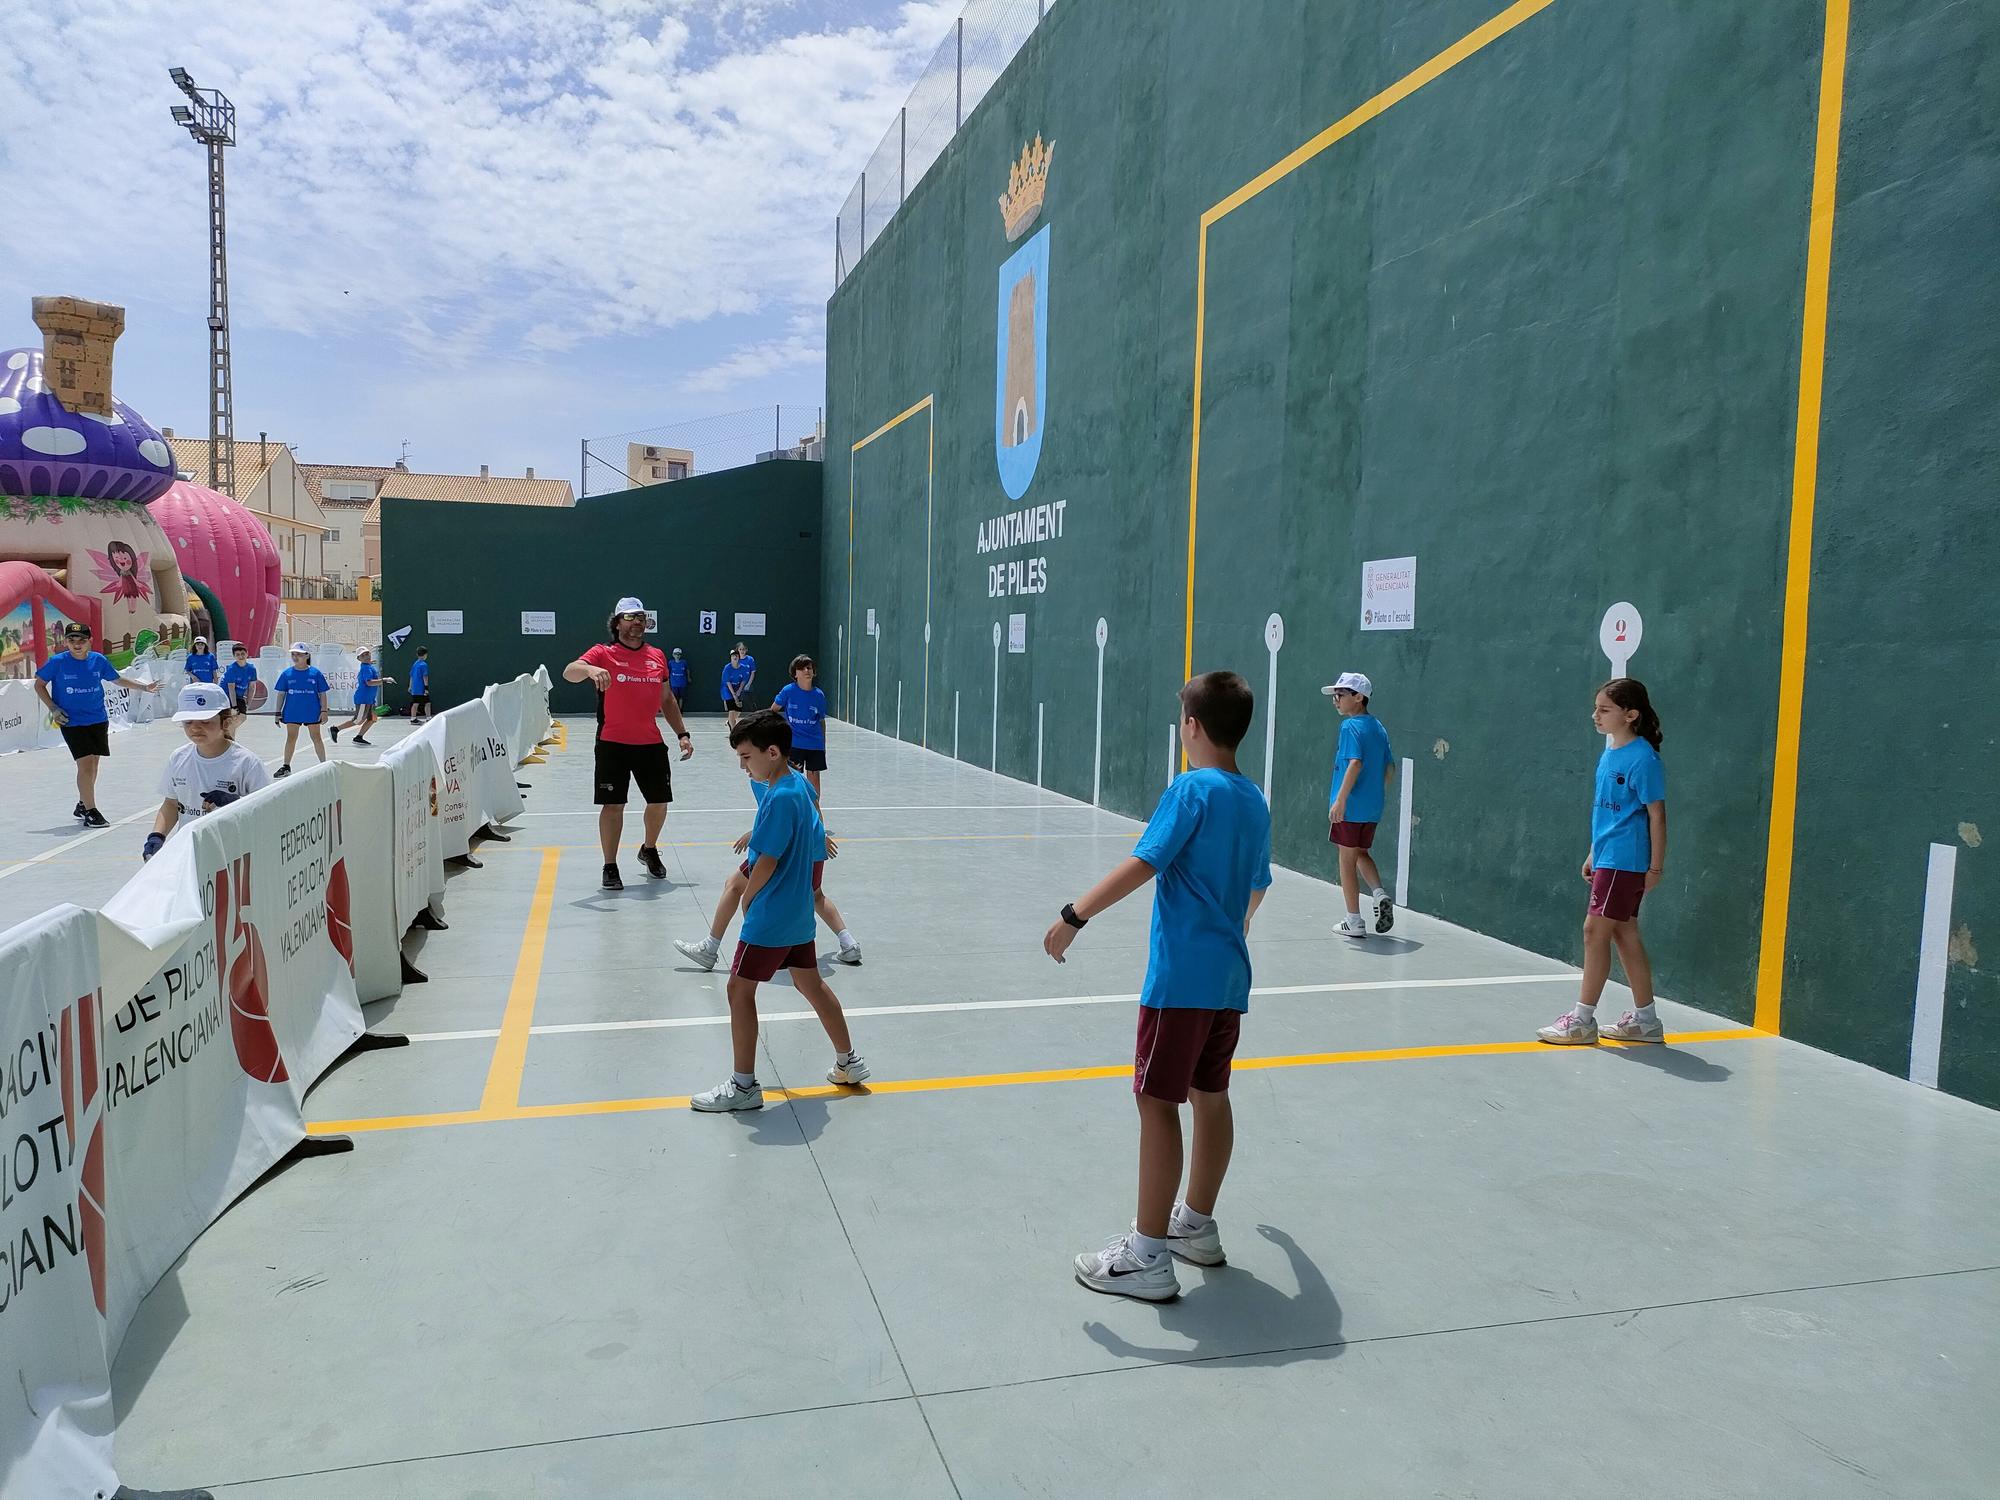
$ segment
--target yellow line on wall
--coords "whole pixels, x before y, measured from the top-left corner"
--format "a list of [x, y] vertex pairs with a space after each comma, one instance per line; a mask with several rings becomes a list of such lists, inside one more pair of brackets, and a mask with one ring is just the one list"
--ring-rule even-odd
[[541, 850], [541, 865], [501, 1026], [482, 1096], [481, 1112], [509, 1110], [517, 1108], [555, 892], [561, 850], [551, 847]]
[[[1344, 116], [1207, 210], [1200, 220], [1194, 366], [1194, 409], [1192, 422], [1184, 654], [1184, 676], [1192, 677], [1201, 427], [1209, 228], [1372, 120], [1553, 4], [1556, 0], [1519, 0]], [[1180, 765], [1185, 769], [1188, 761], [1183, 748]]]
[[[932, 412], [927, 463], [927, 539], [926, 624], [929, 620], [931, 564], [930, 549], [930, 517], [935, 447], [934, 395], [927, 395], [850, 447], [850, 493], [847, 558], [848, 565], [846, 626], [841, 641], [842, 658], [835, 702], [841, 701], [837, 694], [850, 690], [851, 676], [848, 656], [854, 649], [854, 567], [855, 559], [856, 457], [860, 451], [920, 412]], [[928, 678], [928, 646], [925, 642], [925, 687], [927, 704]], [[858, 705], [850, 703], [846, 706], [850, 715], [858, 714]]]
[[[689, 1096], [661, 1096], [547, 1105], [488, 1107], [473, 1110], [318, 1122], [308, 1126], [308, 1133], [316, 1136], [413, 1129], [518, 1120], [566, 1118], [685, 1109]], [[862, 1090], [817, 1085], [795, 1089], [765, 1088], [767, 1101], [845, 1096], [907, 1094], [1129, 1078], [1133, 1071], [1130, 1063], [992, 1074], [872, 1082]], [[1532, 1040], [1318, 1053], [1237, 1059], [1232, 1066], [1239, 1072], [1364, 1063], [1533, 1054], [1553, 1055], [1590, 1049], [1556, 1047]], [[1670, 1033], [1665, 1042], [1680, 1045], [1771, 1038], [1750, 1027]], [[1642, 1047], [1650, 1044], [1603, 1041], [1600, 1048]]]
[[1796, 811], [1808, 638], [1816, 489], [1841, 122], [1849, 21], [1849, 0], [1828, 0], [1827, 6], [1804, 297], [1791, 516], [1788, 541], [1781, 663], [1762, 927], [1754, 1017], [1756, 1027], [1774, 1033], [1780, 1030], [1796, 830]]

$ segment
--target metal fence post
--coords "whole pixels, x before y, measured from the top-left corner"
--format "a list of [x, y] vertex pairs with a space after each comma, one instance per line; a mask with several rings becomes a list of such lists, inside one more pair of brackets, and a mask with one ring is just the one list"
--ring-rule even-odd
[[774, 404], [774, 454], [782, 449], [782, 404]]
[[860, 176], [860, 227], [859, 252], [864, 254], [868, 244], [866, 228], [867, 184], [865, 167]]
[[955, 134], [963, 126], [963, 77], [964, 55], [964, 18], [962, 14], [958, 20], [956, 30], [957, 51], [956, 72]]
[[580, 497], [587, 498], [589, 493], [588, 484], [589, 475], [588, 470], [589, 455], [588, 450], [588, 440], [584, 439], [580, 441]]

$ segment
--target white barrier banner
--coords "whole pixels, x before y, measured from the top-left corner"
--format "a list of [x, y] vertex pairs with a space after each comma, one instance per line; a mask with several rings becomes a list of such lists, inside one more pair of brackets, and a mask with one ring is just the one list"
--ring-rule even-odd
[[417, 733], [403, 739], [382, 754], [378, 763], [391, 774], [393, 790], [394, 844], [393, 921], [398, 938], [415, 921], [421, 908], [441, 902], [445, 887], [440, 787], [440, 751], [446, 733], [442, 720], [434, 720]]
[[61, 744], [61, 734], [49, 719], [31, 680], [0, 680], [0, 753], [12, 753]]
[[526, 679], [518, 678], [507, 683], [488, 686], [484, 691], [482, 700], [493, 719], [497, 736], [506, 748], [506, 756], [510, 769], [524, 759], [526, 752], [521, 746], [525, 705], [522, 684]]
[[512, 776], [512, 762], [483, 700], [475, 700], [437, 715], [434, 721], [442, 733], [438, 743], [441, 847], [443, 859], [462, 857], [468, 852], [472, 835], [482, 824], [499, 823], [519, 815], [524, 806]]
[[110, 1458], [114, 1420], [105, 1319], [106, 1233], [105, 1089], [99, 1054], [102, 1002], [98, 984], [97, 918], [73, 906], [62, 906], [0, 935], [0, 1200], [0, 1413], [0, 1498], [38, 1500], [64, 1495], [108, 1495], [118, 1486]]

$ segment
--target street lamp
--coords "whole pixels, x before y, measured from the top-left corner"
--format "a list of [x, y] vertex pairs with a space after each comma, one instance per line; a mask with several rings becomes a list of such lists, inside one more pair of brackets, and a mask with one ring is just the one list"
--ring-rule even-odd
[[176, 67], [169, 70], [170, 79], [187, 97], [191, 104], [171, 106], [171, 117], [197, 142], [208, 148], [209, 184], [211, 310], [208, 320], [211, 335], [210, 384], [209, 487], [237, 499], [233, 435], [233, 402], [229, 344], [223, 150], [236, 143], [234, 103], [218, 91], [198, 89], [186, 69]]

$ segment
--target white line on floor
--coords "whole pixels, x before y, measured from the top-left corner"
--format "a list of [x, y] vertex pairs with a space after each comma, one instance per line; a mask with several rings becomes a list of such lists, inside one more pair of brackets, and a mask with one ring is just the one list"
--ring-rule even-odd
[[[1538, 974], [1332, 983], [1252, 988], [1255, 997], [1426, 989], [1463, 988], [1560, 982], [1575, 984], [1574, 971]], [[851, 1017], [990, 1011], [1138, 1003], [1137, 993], [870, 1007], [845, 1007], [845, 1014]], [[728, 1025], [730, 1017], [726, 1014], [588, 1023], [538, 1025], [531, 1028], [531, 1035], [545, 1036]], [[496, 1039], [500, 1034], [497, 1028], [410, 1034], [411, 1042], [431, 1042]], [[761, 1022], [816, 1020], [812, 1010], [760, 1014]]]

